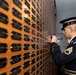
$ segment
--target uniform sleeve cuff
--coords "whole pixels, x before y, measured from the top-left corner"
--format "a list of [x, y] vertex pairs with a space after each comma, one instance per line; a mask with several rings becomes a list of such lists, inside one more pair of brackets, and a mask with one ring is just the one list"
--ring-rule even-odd
[[59, 45], [57, 43], [53, 42], [51, 44], [52, 46], [57, 45]]

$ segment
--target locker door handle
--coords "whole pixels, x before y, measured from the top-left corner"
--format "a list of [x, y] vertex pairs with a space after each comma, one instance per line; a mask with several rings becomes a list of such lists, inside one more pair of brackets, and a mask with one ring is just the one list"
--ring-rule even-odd
[[32, 22], [32, 27], [36, 29], [36, 25], [33, 23]]
[[17, 29], [22, 30], [22, 24], [19, 22], [13, 19], [12, 22], [12, 26]]
[[39, 61], [40, 58], [38, 57], [37, 56], [36, 61]]
[[4, 14], [1, 12], [0, 13], [0, 22], [7, 24], [8, 22], [8, 17]]
[[40, 58], [41, 59], [44, 57], [41, 55]]
[[8, 34], [7, 30], [3, 28], [0, 28], [0, 37], [3, 38], [7, 38]]
[[36, 58], [32, 59], [31, 64], [34, 64], [35, 63], [35, 59]]
[[36, 35], [36, 34], [35, 30], [32, 30], [32, 34], [35, 35]]
[[40, 70], [42, 70], [42, 66], [41, 65]]
[[24, 62], [23, 67], [24, 69], [28, 67], [29, 67], [30, 63], [30, 61], [26, 61], [28, 62]]
[[39, 10], [37, 9], [38, 14], [39, 12]]
[[36, 75], [39, 73], [39, 68], [36, 72]]
[[39, 35], [41, 34], [37, 33], [37, 37], [41, 36]]
[[22, 15], [19, 11], [14, 8], [12, 8], [12, 14], [17, 17], [17, 18], [22, 19]]
[[33, 1], [32, 3], [33, 7], [35, 8], [36, 7]]
[[35, 16], [35, 11], [32, 7], [32, 12]]
[[12, 52], [19, 51], [21, 51], [22, 47], [21, 44], [20, 44], [15, 43], [10, 46], [12, 47], [10, 47]]
[[29, 70], [25, 72], [24, 75], [30, 75], [30, 70]]
[[18, 66], [16, 67], [12, 69], [11, 68], [10, 75], [16, 75], [20, 73], [21, 71], [21, 66]]
[[40, 32], [42, 32], [42, 29], [40, 29]]
[[42, 38], [42, 34], [40, 34], [41, 39]]
[[37, 25], [37, 29], [39, 32], [39, 27]]
[[26, 26], [24, 26], [24, 31], [28, 33], [30, 33], [30, 28]]
[[24, 44], [24, 50], [29, 50], [30, 44]]
[[24, 17], [24, 22], [28, 24], [29, 26], [30, 24], [30, 20], [28, 18]]
[[3, 43], [0, 43], [0, 53], [5, 53], [6, 52], [8, 48], [7, 49], [7, 44]]
[[38, 52], [37, 50], [36, 55], [39, 55], [39, 51]]
[[31, 57], [34, 57], [35, 56], [35, 52], [32, 52], [31, 55]]
[[32, 37], [31, 40], [32, 42], [36, 42], [36, 38], [34, 37]]
[[42, 61], [40, 61], [40, 66], [42, 63]]
[[25, 8], [24, 11], [30, 18], [30, 11]]
[[35, 21], [35, 18], [32, 14], [32, 20]]
[[37, 19], [37, 23], [39, 26], [39, 21]]
[[37, 38], [37, 42], [40, 42], [39, 38]]
[[26, 6], [30, 9], [30, 4], [25, 0], [25, 2], [24, 2]]
[[39, 45], [36, 45], [36, 49], [39, 49]]
[[33, 66], [31, 70], [31, 72], [32, 74], [34, 70], [35, 72], [35, 66]]
[[21, 55], [15, 55], [17, 56], [12, 56], [10, 60], [10, 63], [13, 64], [14, 64], [21, 61]]
[[28, 52], [29, 53], [25, 53], [23, 58], [24, 60], [29, 58], [30, 57], [30, 53]]
[[37, 13], [37, 19], [39, 19], [39, 15]]
[[1, 7], [7, 11], [9, 10], [9, 6], [7, 2], [4, 0], [0, 0], [0, 7]]
[[20, 1], [16, 0], [13, 0], [13, 3], [21, 9], [22, 9], [22, 5]]
[[11, 33], [11, 38], [15, 40], [21, 40], [22, 39], [22, 35], [20, 33], [13, 31]]
[[30, 45], [33, 46], [31, 47], [35, 49], [36, 47], [36, 45], [35, 44]]
[[39, 62], [36, 66], [37, 69], [39, 66]]
[[43, 50], [40, 50], [40, 54], [44, 53], [43, 52]]
[[4, 68], [7, 64], [7, 59], [5, 58], [0, 58], [0, 68]]
[[24, 40], [26, 41], [30, 41], [30, 37], [28, 35], [24, 35]]

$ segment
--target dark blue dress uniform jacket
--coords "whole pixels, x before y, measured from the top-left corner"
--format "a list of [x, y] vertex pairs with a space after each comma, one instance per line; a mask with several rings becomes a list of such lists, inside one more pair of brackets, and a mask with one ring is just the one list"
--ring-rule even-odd
[[71, 41], [69, 45], [67, 46], [66, 50], [62, 53], [61, 54], [60, 47], [59, 45], [55, 43], [51, 43], [52, 55], [53, 60], [56, 64], [60, 65], [64, 65], [66, 69], [71, 70], [72, 70], [76, 71], [76, 37], [74, 37]]

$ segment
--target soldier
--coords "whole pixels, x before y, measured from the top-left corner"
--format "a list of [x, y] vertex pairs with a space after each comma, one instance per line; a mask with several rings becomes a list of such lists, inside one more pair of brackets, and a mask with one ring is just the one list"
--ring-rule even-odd
[[63, 67], [64, 72], [63, 70], [64, 74], [62, 75], [76, 75], [76, 17], [72, 17], [61, 21], [60, 23], [64, 24], [63, 25], [62, 29], [60, 30], [63, 30], [63, 35], [64, 33], [65, 38], [70, 40], [69, 44], [64, 52], [62, 53], [60, 49], [60, 45], [58, 45], [59, 40], [58, 39], [54, 34], [52, 37], [51, 39], [49, 35], [47, 38], [47, 42], [50, 43], [51, 48], [52, 52], [52, 58], [55, 63], [59, 65], [62, 65]]

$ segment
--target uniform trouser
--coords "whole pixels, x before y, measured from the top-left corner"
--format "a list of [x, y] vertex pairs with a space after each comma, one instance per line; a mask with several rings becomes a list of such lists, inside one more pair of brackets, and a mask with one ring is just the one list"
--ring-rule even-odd
[[76, 75], [76, 74], [71, 74], [63, 73], [63, 75]]
[[63, 75], [70, 75], [65, 73], [64, 73]]
[[66, 75], [76, 75], [74, 74], [63, 74]]
[[65, 69], [67, 68], [64, 68], [63, 73], [63, 75], [76, 75], [76, 71]]

